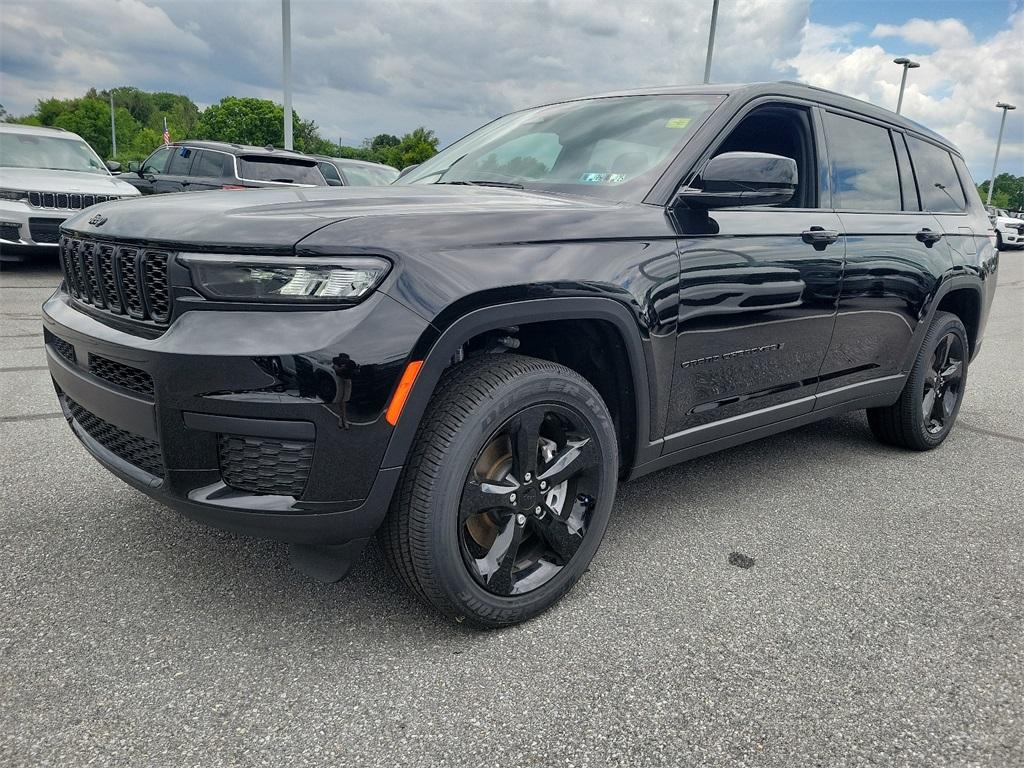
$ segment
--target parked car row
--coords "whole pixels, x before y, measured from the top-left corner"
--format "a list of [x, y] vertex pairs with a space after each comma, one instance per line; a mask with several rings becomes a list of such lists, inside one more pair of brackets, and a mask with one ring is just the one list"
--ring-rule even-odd
[[989, 218], [996, 233], [997, 249], [1003, 250], [1009, 247], [1024, 248], [1024, 219], [1009, 212], [1004, 209], [999, 209], [992, 206], [988, 207]]
[[222, 189], [236, 190], [287, 185], [308, 186], [371, 186], [389, 184], [398, 176], [398, 170], [387, 165], [355, 160], [308, 155], [280, 149], [211, 141], [180, 141], [160, 147], [141, 163], [131, 163], [123, 178], [144, 194]]
[[128, 197], [165, 193], [281, 187], [368, 186], [389, 184], [399, 176], [398, 170], [386, 165], [356, 160], [309, 155], [280, 149], [210, 141], [179, 141], [159, 147], [142, 162], [132, 162], [124, 172], [118, 162], [105, 163], [79, 135], [62, 129], [0, 123], [0, 258], [20, 258], [43, 249], [57, 249], [60, 226], [68, 216], [95, 204]]

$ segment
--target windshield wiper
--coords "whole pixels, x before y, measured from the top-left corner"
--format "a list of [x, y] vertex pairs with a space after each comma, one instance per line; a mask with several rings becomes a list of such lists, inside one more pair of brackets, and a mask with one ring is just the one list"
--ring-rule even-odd
[[486, 180], [454, 180], [452, 181], [441, 181], [435, 182], [436, 184], [455, 185], [485, 186], [516, 189], [524, 189], [523, 185], [518, 183]]

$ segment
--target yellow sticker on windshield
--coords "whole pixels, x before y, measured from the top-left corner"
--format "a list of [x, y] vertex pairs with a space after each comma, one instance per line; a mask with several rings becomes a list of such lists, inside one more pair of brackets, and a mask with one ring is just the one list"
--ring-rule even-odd
[[672, 128], [679, 129], [686, 128], [692, 119], [688, 117], [670, 118], [665, 124], [665, 128]]

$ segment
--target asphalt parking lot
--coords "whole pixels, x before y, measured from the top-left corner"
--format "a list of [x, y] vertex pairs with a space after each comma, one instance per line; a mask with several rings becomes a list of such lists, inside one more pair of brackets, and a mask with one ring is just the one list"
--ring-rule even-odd
[[[621, 489], [609, 533], [589, 573], [559, 606], [526, 626], [480, 634], [446, 623], [405, 593], [372, 546], [344, 583], [320, 585], [290, 569], [284, 547], [208, 529], [169, 512], [104, 472], [75, 440], [60, 415], [45, 367], [38, 307], [60, 279], [54, 263], [4, 268], [0, 281], [0, 765], [13, 766], [407, 765], [412, 766], [1020, 766], [1024, 761], [1024, 251], [1003, 254], [999, 289], [981, 356], [972, 367], [958, 426], [941, 450], [917, 455], [876, 445], [859, 412], [660, 472]], [[728, 564], [733, 551], [756, 560], [749, 570]]]

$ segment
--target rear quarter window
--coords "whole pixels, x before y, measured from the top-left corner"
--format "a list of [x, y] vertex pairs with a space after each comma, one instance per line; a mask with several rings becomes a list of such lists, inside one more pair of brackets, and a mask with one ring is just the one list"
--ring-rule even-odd
[[326, 186], [326, 180], [314, 162], [305, 163], [289, 158], [278, 158], [271, 156], [242, 156], [238, 158], [239, 170], [239, 178], [248, 180], [278, 182]]
[[927, 211], [942, 213], [959, 213], [966, 210], [966, 199], [950, 153], [942, 148], [912, 136], [907, 136], [907, 142], [917, 179], [923, 208]]

